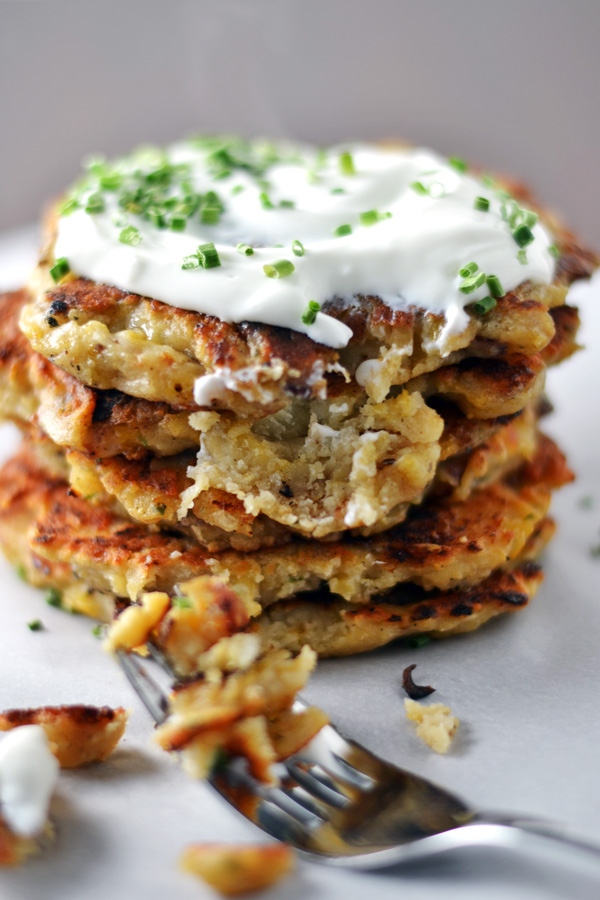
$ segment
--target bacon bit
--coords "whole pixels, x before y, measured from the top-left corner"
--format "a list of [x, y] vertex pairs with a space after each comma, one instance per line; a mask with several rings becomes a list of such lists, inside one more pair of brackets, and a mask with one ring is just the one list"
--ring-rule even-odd
[[411, 664], [404, 669], [402, 677], [402, 684], [405, 691], [412, 700], [419, 700], [429, 695], [435, 691], [434, 687], [417, 685], [413, 682], [412, 675], [413, 670], [416, 668], [416, 664]]

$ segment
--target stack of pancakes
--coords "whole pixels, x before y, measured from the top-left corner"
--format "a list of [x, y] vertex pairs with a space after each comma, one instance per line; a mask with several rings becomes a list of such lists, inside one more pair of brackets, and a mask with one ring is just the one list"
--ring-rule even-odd
[[[334, 351], [295, 331], [254, 323], [233, 324], [71, 275], [54, 284], [48, 273], [53, 263], [52, 238], [27, 289], [1, 297], [0, 415], [18, 424], [26, 436], [21, 450], [0, 471], [0, 540], [6, 554], [31, 583], [60, 591], [63, 605], [105, 620], [147, 591], [164, 591], [181, 602], [188, 581], [204, 575], [225, 583], [224, 610], [233, 591], [245, 612], [230, 619], [229, 629], [258, 633], [264, 647], [296, 650], [307, 642], [321, 655], [340, 655], [371, 649], [401, 636], [471, 631], [496, 614], [522, 609], [542, 580], [536, 558], [555, 530], [548, 512], [552, 491], [572, 478], [558, 447], [539, 431], [545, 370], [576, 350], [577, 311], [565, 303], [569, 283], [590, 274], [596, 261], [567, 234], [555, 232], [560, 253], [552, 286], [524, 284], [502, 297], [487, 315], [470, 314], [468, 329], [451, 337], [443, 355], [434, 348], [444, 317], [416, 309], [394, 310], [373, 296], [351, 306], [331, 300], [323, 309], [353, 329], [349, 346]], [[218, 397], [203, 408], [194, 402], [194, 381], [216, 372], [222, 385]]]

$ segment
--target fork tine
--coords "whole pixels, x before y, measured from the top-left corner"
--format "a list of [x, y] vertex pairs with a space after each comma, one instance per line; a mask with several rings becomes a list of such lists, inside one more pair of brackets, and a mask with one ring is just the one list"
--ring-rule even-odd
[[327, 777], [326, 780], [322, 778], [315, 766], [305, 769], [293, 761], [286, 764], [286, 768], [294, 780], [313, 797], [315, 797], [329, 806], [341, 808], [345, 807], [349, 802], [349, 797], [338, 788], [334, 781]]
[[132, 654], [127, 654], [122, 651], [117, 651], [116, 656], [122, 669], [133, 688], [156, 723], [161, 725], [167, 717], [169, 701], [167, 693], [148, 674], [138, 658]]

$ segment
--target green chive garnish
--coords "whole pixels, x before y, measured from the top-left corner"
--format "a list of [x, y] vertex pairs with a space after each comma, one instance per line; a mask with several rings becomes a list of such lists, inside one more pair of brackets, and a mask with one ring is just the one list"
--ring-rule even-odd
[[538, 214], [532, 211], [525, 210], [521, 210], [523, 218], [524, 224], [530, 228], [534, 227], [538, 220]]
[[50, 270], [50, 274], [54, 282], [57, 283], [71, 271], [67, 260], [65, 257], [61, 257], [56, 260], [54, 266]]
[[294, 240], [292, 243], [292, 251], [295, 255], [299, 257], [303, 256], [305, 252], [304, 248], [302, 244], [299, 240]]
[[553, 244], [548, 247], [548, 251], [553, 257], [558, 258], [560, 257], [560, 252], [559, 248], [555, 245]]
[[529, 226], [525, 224], [521, 224], [512, 232], [513, 238], [518, 245], [522, 248], [526, 247], [534, 240], [534, 236]]
[[449, 165], [453, 168], [460, 173], [465, 173], [467, 170], [467, 165], [465, 161], [461, 158], [457, 157], [450, 157], [448, 160]]
[[212, 242], [201, 245], [197, 248], [197, 255], [201, 266], [206, 269], [221, 267], [221, 263], [216, 246]]
[[236, 195], [244, 191], [245, 188], [244, 185], [239, 184], [232, 187], [231, 191], [231, 195]]
[[78, 200], [74, 198], [70, 198], [69, 200], [65, 201], [59, 209], [59, 216], [67, 216], [73, 212], [77, 209], [80, 208], [80, 204]]
[[344, 188], [342, 187], [338, 187], [331, 189], [330, 194], [334, 195], [345, 194], [346, 192]]
[[278, 203], [280, 208], [293, 209], [295, 208], [295, 201], [291, 200], [282, 200]]
[[50, 588], [47, 592], [45, 598], [47, 604], [51, 606], [56, 608], [60, 608], [62, 604], [62, 597], [60, 592], [55, 588]]
[[352, 228], [350, 224], [342, 224], [333, 230], [333, 235], [336, 237], [342, 237], [348, 235], [352, 233]]
[[173, 608], [174, 607], [184, 609], [188, 609], [192, 608], [192, 602], [188, 597], [184, 596], [176, 596], [172, 598], [171, 604]]
[[259, 199], [263, 208], [266, 209], [273, 209], [274, 206], [270, 199], [265, 191], [264, 191], [259, 194]]
[[479, 269], [478, 265], [474, 262], [470, 262], [462, 267], [459, 271], [459, 275], [464, 278], [474, 274]]
[[89, 214], [97, 214], [103, 212], [105, 208], [104, 198], [100, 194], [96, 193], [90, 195], [87, 200], [85, 208], [85, 212]]
[[341, 174], [348, 176], [356, 175], [356, 171], [353, 158], [351, 152], [346, 151], [341, 153], [339, 159], [339, 167]]
[[99, 181], [100, 187], [105, 190], [114, 191], [120, 188], [124, 177], [118, 172], [108, 172], [99, 176]]
[[306, 325], [311, 325], [315, 322], [317, 314], [321, 310], [321, 305], [316, 301], [311, 300], [308, 304], [307, 309], [302, 316], [302, 322]]
[[377, 210], [371, 210], [360, 214], [360, 221], [363, 226], [370, 226], [375, 224], [380, 221], [380, 216]]
[[479, 315], [484, 315], [494, 308], [497, 304], [497, 300], [493, 297], [489, 296], [478, 301], [474, 304], [474, 308], [475, 312]]
[[176, 231], [184, 231], [187, 225], [187, 217], [183, 215], [179, 214], [173, 214], [170, 221], [170, 226], [171, 230]]
[[492, 298], [498, 298], [504, 296], [504, 290], [502, 286], [498, 277], [494, 275], [489, 275], [486, 277], [486, 281], [488, 289]]
[[203, 207], [200, 214], [201, 222], [204, 224], [209, 224], [211, 225], [218, 224], [220, 218], [221, 212], [220, 208], [210, 207]]
[[241, 254], [241, 255], [250, 256], [254, 254], [254, 249], [250, 246], [244, 243], [239, 243], [236, 247], [237, 252]]
[[476, 210], [488, 212], [489, 211], [490, 205], [490, 200], [482, 196], [477, 196], [474, 202], [474, 207]]
[[92, 627], [91, 631], [92, 635], [96, 637], [97, 638], [102, 638], [104, 634], [104, 628], [102, 625], [98, 624]]
[[145, 217], [150, 221], [158, 228], [163, 228], [166, 226], [166, 222], [165, 217], [161, 209], [156, 207], [149, 207], [146, 212]]
[[462, 283], [459, 285], [459, 289], [462, 293], [469, 294], [475, 291], [485, 283], [486, 279], [485, 273], [479, 272], [478, 274], [472, 275], [463, 279]]
[[411, 188], [417, 193], [421, 195], [427, 195], [428, 193], [427, 188], [419, 181], [415, 181], [410, 184]]
[[196, 254], [184, 257], [183, 262], [181, 268], [184, 270], [194, 269], [200, 267], [200, 260]]
[[43, 630], [43, 623], [38, 619], [28, 622], [27, 625], [30, 631], [39, 631]]
[[123, 229], [122, 230], [119, 235], [119, 241], [127, 245], [136, 246], [142, 241], [142, 237], [138, 229], [134, 226], [130, 225]]
[[522, 249], [517, 252], [517, 258], [520, 264], [525, 265], [528, 263], [527, 254], [526, 250]]
[[281, 259], [269, 264], [263, 265], [263, 270], [268, 278], [282, 278], [291, 275], [295, 270], [294, 264], [290, 261], [285, 259]]
[[411, 647], [417, 649], [428, 644], [431, 640], [429, 636], [425, 634], [418, 634], [412, 636], [408, 638], [408, 642]]

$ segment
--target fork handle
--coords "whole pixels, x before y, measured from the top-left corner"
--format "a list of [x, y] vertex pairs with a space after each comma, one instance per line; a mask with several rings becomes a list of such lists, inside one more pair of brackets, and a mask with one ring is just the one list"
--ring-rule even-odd
[[475, 817], [473, 824], [487, 824], [503, 826], [527, 836], [546, 839], [551, 842], [561, 845], [566, 849], [582, 851], [600, 863], [600, 843], [591, 840], [561, 823], [546, 819], [527, 816], [496, 814], [482, 814]]

